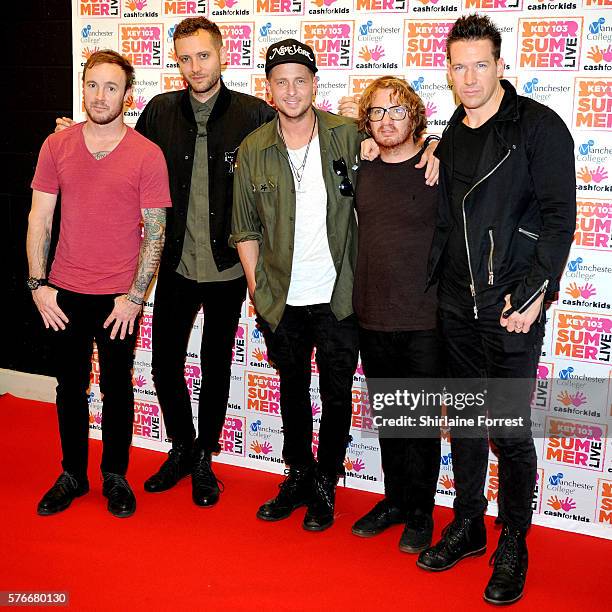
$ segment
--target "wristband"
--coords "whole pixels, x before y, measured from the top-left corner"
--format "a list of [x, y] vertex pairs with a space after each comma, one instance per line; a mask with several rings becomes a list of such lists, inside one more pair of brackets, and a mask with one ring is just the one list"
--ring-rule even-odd
[[129, 294], [125, 294], [126, 299], [131, 302], [137, 305], [142, 306], [144, 301], [143, 299], [134, 297], [132, 296], [128, 293]]
[[431, 135], [427, 136], [423, 144], [422, 148], [425, 149], [428, 147], [431, 142], [440, 140], [440, 136], [436, 135]]

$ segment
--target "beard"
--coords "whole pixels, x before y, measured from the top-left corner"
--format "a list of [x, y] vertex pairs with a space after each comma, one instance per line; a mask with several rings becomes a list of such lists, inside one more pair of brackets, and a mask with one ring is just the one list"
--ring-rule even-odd
[[412, 141], [412, 136], [409, 130], [398, 130], [397, 128], [386, 133], [381, 133], [379, 130], [375, 131], [371, 130], [373, 138], [378, 146], [383, 148], [390, 149], [400, 146], [409, 141]]
[[110, 108], [103, 110], [95, 110], [92, 105], [85, 107], [86, 113], [89, 120], [98, 125], [106, 125], [112, 122], [123, 114], [123, 103], [116, 108]]
[[210, 73], [209, 76], [199, 81], [194, 81], [192, 76], [183, 75], [184, 78], [188, 83], [192, 91], [199, 94], [205, 94], [215, 87], [219, 81], [221, 76], [221, 71], [219, 69]]

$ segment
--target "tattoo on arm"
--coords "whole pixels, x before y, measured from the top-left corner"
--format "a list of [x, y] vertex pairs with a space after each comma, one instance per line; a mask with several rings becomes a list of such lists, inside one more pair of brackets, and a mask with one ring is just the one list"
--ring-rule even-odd
[[164, 243], [166, 212], [165, 208], [149, 208], [147, 209], [142, 209], [144, 224], [144, 237], [140, 249], [137, 271], [131, 287], [128, 294], [137, 298], [143, 298], [147, 290], [153, 276], [159, 264]]

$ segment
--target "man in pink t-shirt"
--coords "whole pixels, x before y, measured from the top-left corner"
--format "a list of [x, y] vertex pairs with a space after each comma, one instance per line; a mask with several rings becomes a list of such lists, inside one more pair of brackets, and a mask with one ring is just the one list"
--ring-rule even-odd
[[[160, 258], [164, 240], [166, 207], [171, 206], [166, 163], [160, 148], [124, 124], [123, 107], [131, 91], [135, 71], [128, 61], [113, 51], [99, 51], [90, 56], [83, 70], [84, 100], [87, 120], [48, 137], [41, 149], [32, 187], [33, 195], [28, 227], [27, 248], [30, 277], [27, 282], [46, 328], [53, 330], [57, 387], [57, 406], [62, 452], [62, 473], [37, 506], [39, 515], [51, 515], [66, 509], [75, 498], [89, 492], [87, 469], [89, 416], [87, 392], [89, 388], [93, 342], [97, 345], [100, 368], [100, 389], [103, 396], [102, 423], [103, 453], [102, 457], [103, 493], [108, 499], [108, 510], [117, 517], [127, 517], [135, 512], [136, 500], [126, 478], [134, 412], [132, 374], [137, 322], [145, 295]], [[59, 241], [48, 279], [46, 275], [53, 217], [59, 192], [62, 197]]]

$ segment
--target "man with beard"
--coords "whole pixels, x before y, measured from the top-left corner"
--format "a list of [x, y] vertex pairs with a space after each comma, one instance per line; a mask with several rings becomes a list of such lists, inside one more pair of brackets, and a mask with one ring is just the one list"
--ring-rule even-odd
[[[27, 235], [27, 250], [30, 277], [27, 282], [46, 328], [53, 329], [57, 386], [57, 408], [62, 451], [62, 474], [38, 504], [39, 515], [51, 515], [66, 509], [74, 499], [89, 491], [87, 472], [89, 416], [87, 391], [89, 387], [93, 341], [97, 344], [100, 367], [100, 390], [103, 396], [102, 421], [103, 453], [102, 457], [103, 493], [108, 499], [108, 510], [117, 517], [127, 517], [135, 512], [136, 500], [125, 477], [127, 471], [134, 409], [133, 402], [132, 371], [137, 323], [145, 294], [158, 264], [163, 246], [166, 208], [171, 205], [166, 164], [159, 148], [123, 123], [123, 105], [131, 93], [135, 72], [129, 62], [112, 50], [93, 53], [83, 69], [83, 94], [87, 120], [48, 137], [42, 147], [32, 185], [33, 195]], [[60, 237], [48, 280], [47, 267], [54, 212], [59, 192], [62, 197]], [[141, 240], [141, 219], [145, 228]]]
[[[368, 86], [359, 102], [359, 127], [371, 134], [381, 153], [373, 162], [362, 162], [358, 177], [355, 203], [359, 220], [357, 264], [353, 294], [353, 304], [358, 320], [362, 364], [368, 384], [372, 378], [434, 378], [442, 375], [442, 353], [436, 327], [436, 300], [434, 291], [425, 292], [428, 253], [435, 228], [437, 190], [424, 185], [423, 170], [414, 167], [420, 160], [423, 150], [418, 143], [427, 125], [423, 102], [405, 80], [390, 76], [377, 79]], [[431, 436], [412, 438], [379, 436], [386, 497], [352, 526], [353, 534], [363, 537], [375, 536], [394, 524], [406, 523], [398, 546], [403, 552], [417, 553], [430, 545], [433, 527], [432, 517], [440, 459], [440, 438], [432, 432]]]

